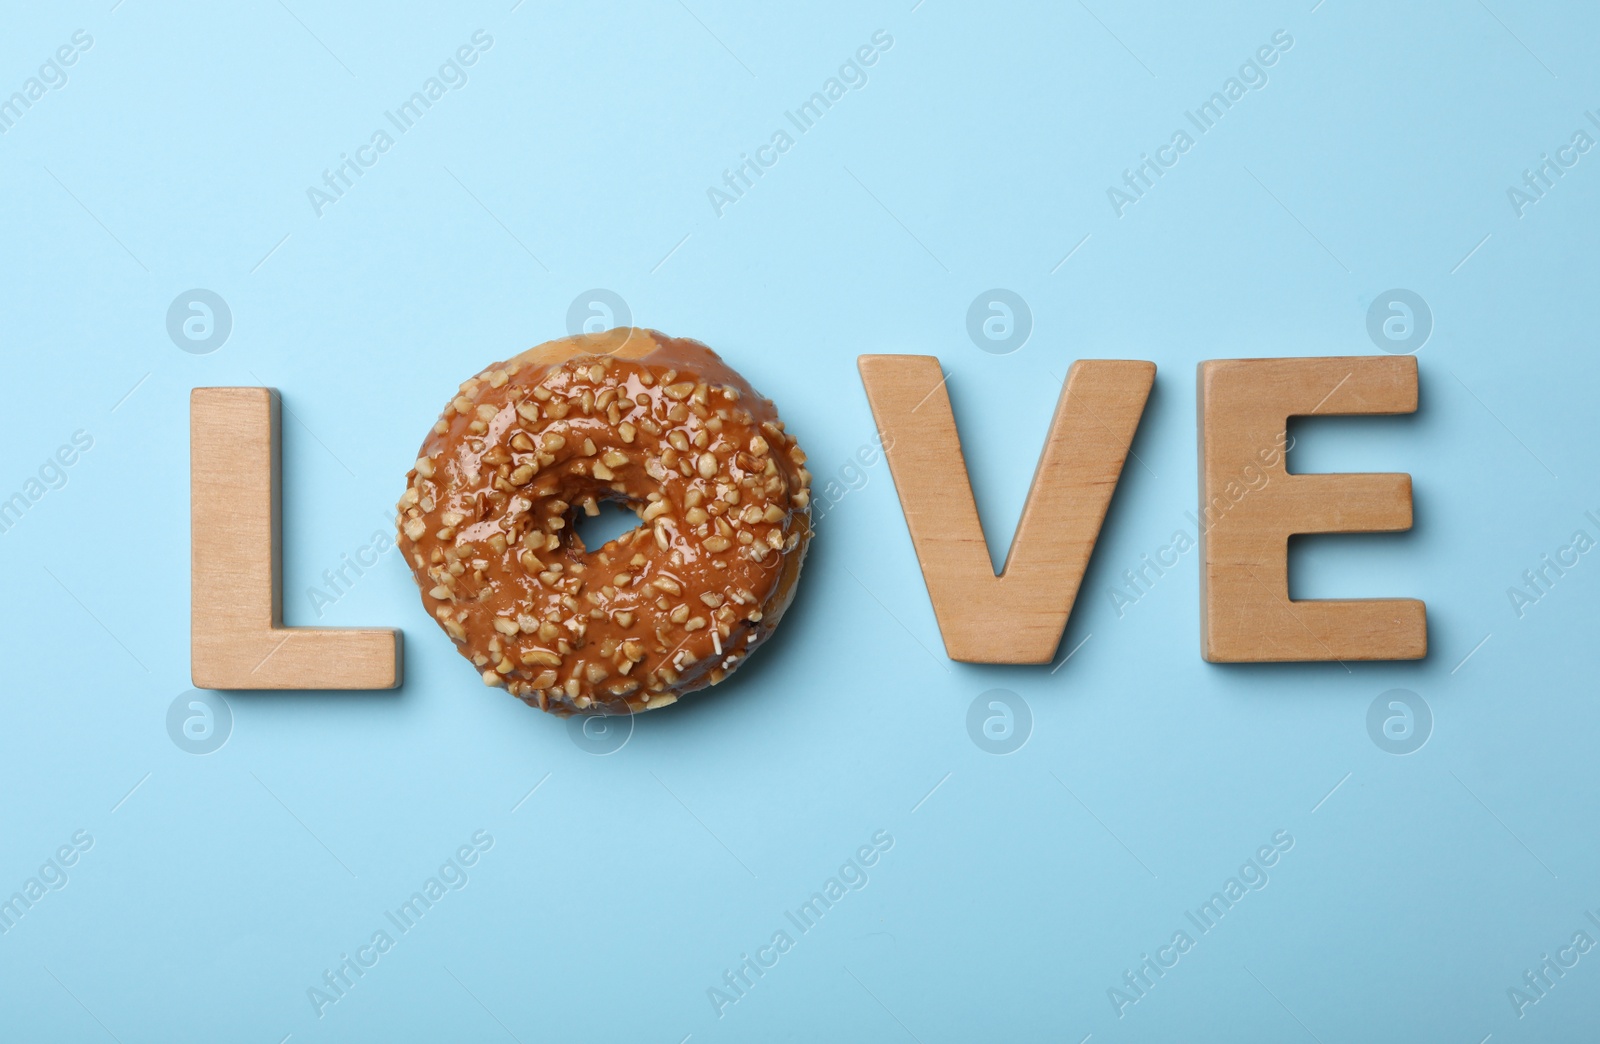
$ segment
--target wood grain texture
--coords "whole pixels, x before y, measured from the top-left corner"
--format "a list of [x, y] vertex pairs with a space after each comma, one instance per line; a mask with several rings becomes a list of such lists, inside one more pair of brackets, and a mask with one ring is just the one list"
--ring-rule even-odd
[[1209, 662], [1396, 660], [1423, 658], [1427, 648], [1424, 603], [1415, 599], [1289, 600], [1288, 539], [1292, 534], [1386, 532], [1410, 530], [1413, 519], [1412, 483], [1409, 474], [1289, 474], [1285, 459], [1285, 433], [1289, 416], [1411, 413], [1417, 409], [1418, 373], [1414, 356], [1206, 361], [1198, 365], [1198, 392], [1201, 541], [1202, 656]]
[[399, 685], [401, 675], [401, 634], [387, 629], [283, 628], [280, 594], [279, 406], [277, 393], [266, 387], [194, 388], [191, 394], [191, 665], [193, 685], [207, 689], [388, 689]]
[[1047, 663], [1053, 659], [1153, 382], [1156, 366], [1144, 361], [1095, 360], [1073, 363], [1063, 389], [1004, 568], [996, 577], [977, 510], [943, 374], [935, 356], [866, 355], [857, 361], [875, 420], [884, 437], [885, 452], [949, 658], [963, 662], [1001, 664]]

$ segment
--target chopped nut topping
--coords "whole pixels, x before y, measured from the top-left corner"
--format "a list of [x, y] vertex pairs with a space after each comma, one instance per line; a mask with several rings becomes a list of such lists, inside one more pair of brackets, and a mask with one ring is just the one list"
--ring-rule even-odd
[[[561, 713], [649, 709], [719, 679], [772, 630], [761, 622], [787, 605], [793, 571], [773, 568], [777, 556], [801, 553], [810, 535], [810, 473], [771, 406], [708, 352], [690, 343], [627, 330], [626, 337], [655, 337], [655, 347], [644, 355], [617, 356], [612, 333], [575, 338], [572, 357], [554, 363], [551, 346], [487, 368], [462, 384], [423, 445], [398, 506], [403, 555], [418, 575], [428, 609], [489, 686], [501, 686], [532, 706]], [[592, 518], [604, 499], [618, 499], [637, 509], [645, 528], [599, 547], [580, 550], [567, 519], [576, 506]], [[612, 345], [585, 357], [580, 343]]]

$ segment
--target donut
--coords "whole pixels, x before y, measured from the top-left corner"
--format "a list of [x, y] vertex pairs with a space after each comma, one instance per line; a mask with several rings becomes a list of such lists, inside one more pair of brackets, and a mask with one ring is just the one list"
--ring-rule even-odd
[[[418, 581], [424, 606], [489, 685], [501, 687], [531, 706], [559, 715], [629, 713], [668, 706], [687, 693], [721, 682], [773, 633], [792, 600], [811, 534], [810, 479], [805, 456], [773, 406], [706, 345], [646, 329], [622, 328], [550, 341], [487, 368], [462, 384], [422, 445], [398, 506], [398, 542]], [[641, 526], [592, 550], [574, 532], [578, 511], [593, 517], [607, 500], [635, 511]]]

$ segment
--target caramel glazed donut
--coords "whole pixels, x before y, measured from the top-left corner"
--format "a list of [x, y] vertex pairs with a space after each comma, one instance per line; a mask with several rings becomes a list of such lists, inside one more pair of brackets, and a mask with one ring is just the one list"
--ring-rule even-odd
[[[546, 342], [465, 381], [424, 442], [399, 507], [400, 545], [422, 589], [424, 605], [491, 686], [502, 686], [531, 706], [561, 715], [630, 712], [667, 706], [684, 694], [720, 682], [772, 633], [790, 603], [812, 531], [807, 459], [771, 404], [705, 345], [648, 330], [623, 328]], [[594, 550], [587, 549], [572, 526], [578, 508], [593, 517], [607, 499], [634, 509], [644, 525]]]

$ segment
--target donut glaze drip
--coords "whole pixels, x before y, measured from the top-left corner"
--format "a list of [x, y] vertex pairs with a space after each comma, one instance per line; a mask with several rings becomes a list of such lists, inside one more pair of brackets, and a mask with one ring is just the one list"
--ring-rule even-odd
[[[626, 328], [549, 342], [489, 368], [463, 384], [422, 446], [399, 506], [399, 544], [420, 585], [424, 605], [489, 685], [501, 686], [531, 705], [557, 714], [626, 712], [667, 706], [683, 694], [721, 681], [772, 633], [791, 599], [811, 533], [809, 475], [802, 452], [771, 404], [702, 343]], [[573, 529], [578, 511], [594, 514], [609, 499], [639, 514], [641, 527], [595, 549], [586, 548]]]

